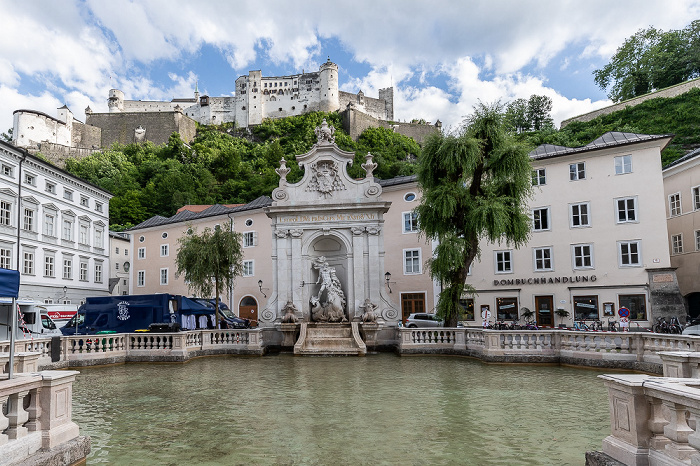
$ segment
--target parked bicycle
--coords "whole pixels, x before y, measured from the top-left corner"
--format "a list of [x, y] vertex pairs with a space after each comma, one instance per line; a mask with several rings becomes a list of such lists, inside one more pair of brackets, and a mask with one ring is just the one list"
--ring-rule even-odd
[[618, 322], [614, 320], [608, 319], [608, 331], [616, 332], [620, 330]]
[[670, 326], [668, 322], [662, 317], [657, 317], [656, 322], [653, 326], [653, 331], [656, 333], [670, 333]]
[[593, 321], [589, 326], [589, 330], [594, 331], [602, 331], [603, 329], [603, 325], [601, 321], [599, 320], [593, 320]]
[[580, 320], [578, 321], [574, 321], [573, 330], [582, 331], [588, 331], [589, 329], [588, 325], [586, 324], [584, 320]]
[[674, 334], [682, 334], [683, 328], [682, 324], [681, 324], [676, 316], [672, 316], [669, 325], [669, 333]]

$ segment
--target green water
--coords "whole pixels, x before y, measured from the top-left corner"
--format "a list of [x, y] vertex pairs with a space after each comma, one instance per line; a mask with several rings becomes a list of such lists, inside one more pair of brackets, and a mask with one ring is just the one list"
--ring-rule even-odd
[[597, 371], [571, 368], [510, 365], [487, 365], [471, 359], [452, 357], [400, 357], [382, 353], [361, 358], [315, 358], [286, 355], [259, 357], [216, 357], [195, 359], [185, 364], [138, 364], [82, 369], [74, 386], [73, 418], [80, 426], [82, 435], [92, 436], [92, 450], [87, 464], [239, 465], [258, 464], [283, 465], [389, 465], [460, 464], [477, 465], [584, 464], [584, 451], [601, 448], [601, 441], [610, 432], [607, 395]]

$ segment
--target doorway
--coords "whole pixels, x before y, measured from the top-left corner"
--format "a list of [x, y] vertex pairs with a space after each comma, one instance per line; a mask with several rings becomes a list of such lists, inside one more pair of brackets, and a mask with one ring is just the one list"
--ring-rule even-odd
[[426, 293], [402, 293], [401, 298], [402, 322], [405, 322], [409, 315], [413, 313], [426, 312], [425, 309]]
[[258, 305], [256, 299], [250, 296], [247, 296], [242, 299], [239, 306], [239, 317], [241, 318], [248, 319], [252, 322], [257, 322], [258, 320], [257, 313], [258, 315]]
[[553, 296], [535, 296], [536, 320], [537, 327], [543, 327], [552, 328], [555, 326], [553, 308]]

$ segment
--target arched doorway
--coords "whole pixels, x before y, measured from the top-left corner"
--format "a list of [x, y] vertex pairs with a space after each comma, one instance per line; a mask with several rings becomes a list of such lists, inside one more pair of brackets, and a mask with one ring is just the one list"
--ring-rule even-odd
[[258, 304], [254, 297], [250, 296], [245, 296], [241, 301], [239, 305], [239, 318], [249, 319], [253, 325], [257, 324], [258, 318]]

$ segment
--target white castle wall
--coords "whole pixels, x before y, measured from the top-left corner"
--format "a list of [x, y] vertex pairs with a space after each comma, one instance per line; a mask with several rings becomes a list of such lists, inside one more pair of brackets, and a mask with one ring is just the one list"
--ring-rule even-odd
[[73, 118], [69, 111], [61, 116], [69, 120], [68, 124], [65, 122], [40, 112], [29, 110], [16, 110], [13, 115], [13, 144], [20, 147], [34, 147], [43, 142], [48, 142], [67, 146], [71, 146], [72, 136], [72, 128]]

